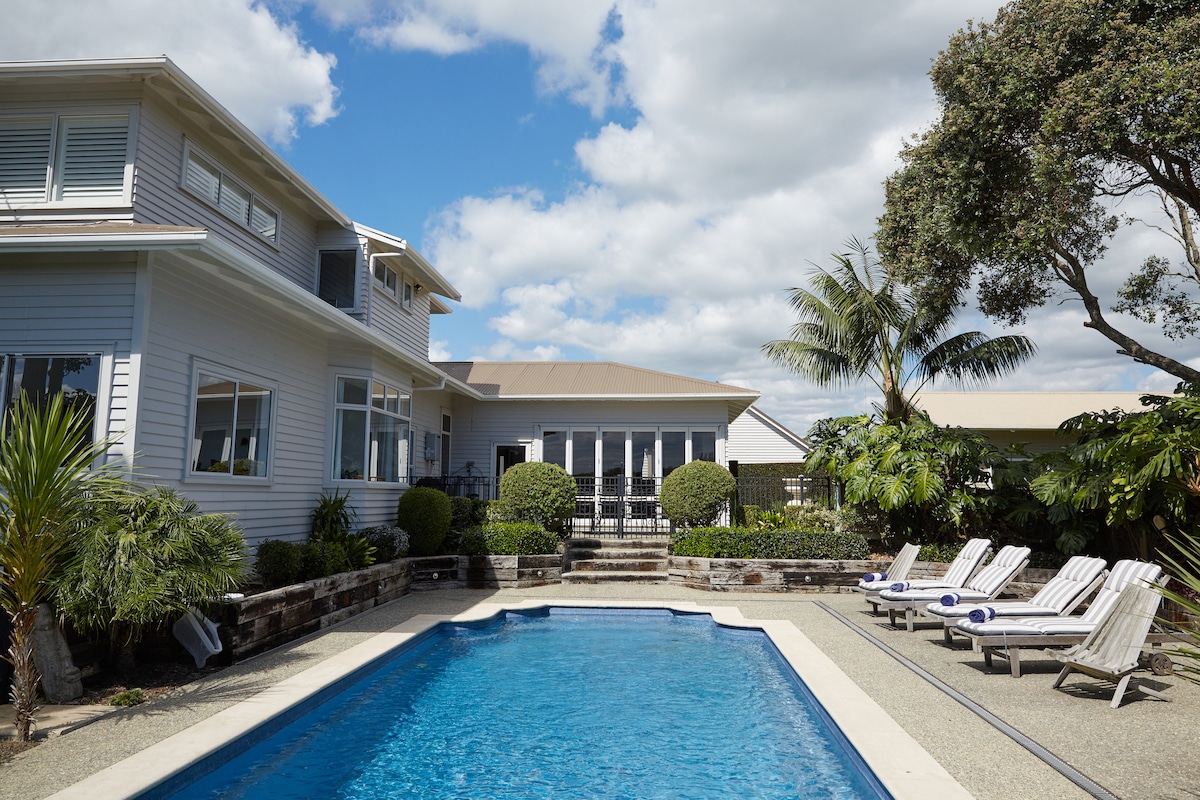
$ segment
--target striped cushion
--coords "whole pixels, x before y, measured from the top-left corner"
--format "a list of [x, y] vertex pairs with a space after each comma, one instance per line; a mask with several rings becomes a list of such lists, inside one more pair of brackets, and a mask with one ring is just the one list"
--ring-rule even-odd
[[977, 573], [966, 586], [968, 591], [981, 593], [985, 599], [995, 596], [1005, 585], [1011, 581], [1027, 562], [1031, 548], [1009, 545], [1002, 548], [987, 566]]
[[929, 604], [926, 609], [929, 613], [939, 617], [955, 619], [966, 619], [972, 609], [992, 608], [996, 616], [1015, 617], [1046, 615], [1055, 615], [1054, 610], [1033, 604], [1032, 601], [1000, 601], [986, 604], [977, 604], [971, 603], [946, 606], [936, 603]]
[[1032, 604], [1043, 607], [1055, 613], [1064, 613], [1075, 606], [1082, 599], [1081, 595], [1089, 589], [1107, 565], [1104, 559], [1081, 556], [1073, 556], [1044, 587], [1037, 592], [1030, 600]]
[[1040, 620], [1033, 618], [998, 619], [986, 622], [976, 623], [966, 619], [957, 620], [955, 627], [966, 632], [978, 635], [997, 635], [1001, 634], [1016, 635], [1038, 635], [1044, 633], [1033, 625]]
[[[898, 600], [903, 601], [926, 602], [938, 599], [940, 608], [940, 598], [945, 592], [945, 587], [934, 587], [926, 589], [915, 588], [904, 591], [883, 590], [880, 594], [880, 598], [886, 600]], [[977, 602], [989, 599], [990, 595], [985, 593], [966, 590], [956, 590], [964, 602]]]
[[988, 539], [976, 538], [968, 541], [964, 546], [944, 577], [942, 585], [953, 588], [963, 586], [975, 571], [990, 548], [992, 542]]
[[1131, 581], [1148, 582], [1156, 581], [1161, 573], [1161, 568], [1156, 565], [1127, 559], [1119, 561], [1113, 568], [1097, 595], [1080, 619], [1094, 624], [1100, 621], [1114, 604], [1121, 590]]

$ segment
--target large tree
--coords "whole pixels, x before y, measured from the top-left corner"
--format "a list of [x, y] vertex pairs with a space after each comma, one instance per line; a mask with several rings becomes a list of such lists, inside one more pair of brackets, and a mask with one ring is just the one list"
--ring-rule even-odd
[[877, 239], [883, 256], [897, 265], [928, 302], [955, 304], [974, 284], [983, 313], [1012, 324], [1057, 295], [1081, 299], [1089, 326], [1117, 344], [1119, 353], [1193, 383], [1200, 382], [1200, 371], [1149, 348], [1115, 326], [1088, 281], [1088, 269], [1102, 257], [1113, 234], [1128, 220], [1115, 211], [1118, 198], [1150, 194], [1164, 213], [1145, 222], [1163, 230], [1172, 257], [1147, 252], [1143, 261], [1127, 265], [1127, 280], [1109, 308], [1161, 326], [1167, 337], [1195, 336], [1200, 326], [1200, 254], [1195, 233], [1200, 214], [1200, 10], [1193, 0], [1013, 0], [991, 24], [971, 25], [956, 34], [934, 63], [931, 75], [942, 113], [931, 129], [904, 147], [903, 167], [887, 181], [887, 204]]
[[922, 387], [940, 377], [954, 384], [979, 383], [1010, 372], [1034, 354], [1036, 348], [1026, 337], [1017, 335], [992, 338], [975, 331], [948, 336], [953, 324], [953, 310], [919, 303], [905, 285], [859, 241], [849, 241], [850, 253], [832, 255], [836, 266], [831, 272], [815, 266], [809, 277], [813, 289], [793, 288], [790, 301], [799, 321], [791, 328], [791, 338], [769, 342], [762, 347], [769, 359], [818, 384], [835, 388], [868, 380], [876, 384], [883, 394], [882, 416], [889, 422], [909, 420], [913, 411], [912, 400]]

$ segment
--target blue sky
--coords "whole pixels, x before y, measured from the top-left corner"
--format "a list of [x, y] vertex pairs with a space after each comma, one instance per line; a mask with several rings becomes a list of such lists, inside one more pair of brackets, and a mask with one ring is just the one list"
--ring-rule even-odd
[[[611, 360], [759, 389], [761, 408], [802, 433], [818, 417], [865, 411], [875, 396], [867, 386], [828, 391], [802, 383], [762, 359], [761, 343], [786, 336], [791, 321], [786, 292], [853, 235], [868, 241], [882, 207], [882, 187], [905, 137], [927, 126], [937, 113], [927, 74], [931, 60], [968, 18], [992, 19], [999, 0], [871, 0], [842, 4], [763, 0], [315, 0], [60, 0], [52, 3], [1, 0], [0, 52], [13, 59], [166, 55], [290, 161], [308, 180], [354, 219], [410, 240], [464, 295], [452, 315], [435, 319], [430, 354], [437, 359], [558, 359]], [[1032, 390], [1168, 390], [1175, 381], [1114, 354], [1111, 343], [1085, 328], [1079, 303], [1048, 304], [1019, 329], [1040, 345], [1040, 356], [997, 388]], [[1128, 229], [1114, 245], [1109, 261], [1119, 267], [1162, 247], [1149, 229]], [[1192, 358], [1191, 345], [1165, 342], [1146, 327], [1127, 323], [1133, 334], [1179, 357]], [[1100, 265], [1092, 288], [1111, 297], [1119, 272]], [[1008, 334], [965, 309], [959, 327]]]

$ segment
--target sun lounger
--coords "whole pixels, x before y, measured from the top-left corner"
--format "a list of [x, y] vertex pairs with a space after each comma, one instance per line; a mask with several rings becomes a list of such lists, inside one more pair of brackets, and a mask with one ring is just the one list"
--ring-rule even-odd
[[[1149, 583], [1160, 580], [1161, 568], [1157, 565], [1131, 560], [1122, 560], [1117, 563], [1084, 613], [1078, 616], [1006, 618], [980, 623], [961, 620], [948, 630], [954, 635], [970, 638], [974, 650], [983, 653], [985, 665], [991, 667], [993, 654], [1008, 658], [1012, 677], [1021, 676], [1020, 649], [1026, 647], [1061, 647], [1080, 644], [1114, 605], [1125, 587], [1132, 582]], [[1163, 633], [1153, 632], [1148, 635], [1147, 642], [1157, 644], [1167, 641], [1169, 636]]]
[[[1140, 657], [1161, 598], [1160, 592], [1145, 584], [1128, 584], [1111, 610], [1082, 643], [1063, 652], [1047, 651], [1047, 654], [1065, 664], [1053, 686], [1057, 689], [1073, 670], [1092, 677], [1110, 681], [1117, 684], [1110, 705], [1114, 709], [1118, 708], [1130, 681], [1132, 671], [1139, 667]], [[1143, 693], [1165, 700], [1171, 700], [1161, 693], [1140, 684], [1136, 688]]]
[[[1105, 570], [1106, 563], [1103, 559], [1084, 556], [1074, 556], [1029, 600], [995, 601], [984, 604], [963, 601], [960, 593], [948, 592], [940, 599], [916, 610], [923, 616], [943, 621], [946, 643], [951, 641], [950, 629], [960, 620], [967, 619], [977, 622], [987, 621], [1000, 617], [1006, 618], [1068, 615], [1087, 597], [1101, 585], [1107, 574]], [[954, 599], [953, 604], [942, 601], [950, 598]]]
[[[888, 581], [888, 586], [881, 587], [880, 591], [888, 589], [898, 583], [905, 583], [911, 588], [938, 588], [953, 589], [962, 587], [976, 571], [990, 550], [991, 543], [989, 539], [977, 538], [968, 541], [942, 577], [938, 578], [909, 580], [899, 579]], [[867, 592], [865, 600], [877, 612], [879, 608], [879, 592]]]
[[879, 592], [890, 587], [893, 583], [906, 579], [911, 568], [916, 560], [920, 547], [913, 543], [905, 543], [890, 566], [883, 573], [869, 573], [862, 578], [854, 589], [876, 598]]
[[[897, 612], [904, 610], [908, 631], [913, 632], [917, 608], [924, 606], [948, 593], [952, 593], [967, 602], [979, 602], [994, 599], [1028, 564], [1030, 548], [1009, 545], [1002, 548], [987, 566], [982, 569], [961, 588], [909, 588], [901, 590], [887, 589], [879, 594], [879, 607], [887, 610], [891, 622], [895, 625]], [[903, 586], [907, 582], [899, 582], [896, 586]]]

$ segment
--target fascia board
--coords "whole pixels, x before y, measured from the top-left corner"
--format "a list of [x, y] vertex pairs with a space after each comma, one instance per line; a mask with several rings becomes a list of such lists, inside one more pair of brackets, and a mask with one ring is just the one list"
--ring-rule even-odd
[[27, 252], [31, 251], [52, 252], [184, 249], [196, 248], [209, 238], [206, 230], [180, 233], [103, 233], [8, 235], [0, 235], [0, 252]]
[[441, 295], [453, 300], [461, 301], [461, 295], [445, 277], [441, 275], [433, 265], [404, 239], [383, 232], [354, 221], [353, 228], [358, 235], [374, 240], [387, 247], [402, 251], [407, 258], [422, 272], [424, 278], [430, 283], [429, 287]]

